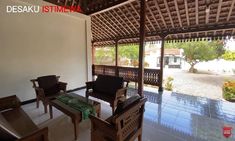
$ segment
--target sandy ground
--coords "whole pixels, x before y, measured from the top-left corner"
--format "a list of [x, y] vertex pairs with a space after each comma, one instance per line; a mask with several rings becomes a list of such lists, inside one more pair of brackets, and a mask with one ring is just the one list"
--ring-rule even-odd
[[190, 95], [199, 96], [205, 97], [213, 99], [222, 99], [222, 85], [225, 80], [230, 79], [235, 80], [235, 75], [225, 75], [198, 73], [200, 74], [187, 73], [189, 72], [179, 69], [164, 69], [164, 79], [165, 79], [170, 76], [174, 78], [173, 85], [173, 91], [181, 93]]

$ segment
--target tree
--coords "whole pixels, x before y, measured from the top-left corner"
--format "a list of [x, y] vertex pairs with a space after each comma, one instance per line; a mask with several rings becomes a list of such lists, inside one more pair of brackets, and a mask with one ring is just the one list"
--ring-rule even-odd
[[235, 52], [230, 51], [226, 51], [225, 54], [222, 55], [222, 58], [226, 60], [228, 60], [235, 61]]
[[132, 45], [128, 44], [130, 45], [120, 45], [118, 49], [119, 57], [124, 58], [130, 59], [132, 67], [133, 66], [137, 65], [136, 64], [137, 61], [138, 63], [139, 53], [139, 46], [137, 45]]
[[103, 64], [105, 64], [103, 63], [108, 64], [114, 64], [115, 56], [115, 52], [114, 47], [106, 47], [102, 48], [96, 48], [95, 53], [95, 64], [100, 64], [98, 65]]
[[215, 59], [220, 57], [225, 51], [222, 41], [210, 41], [212, 42], [206, 41], [199, 41], [195, 42], [188, 42], [168, 44], [167, 47], [167, 48], [171, 48], [172, 45], [174, 49], [175, 48], [181, 48], [184, 50], [184, 54], [185, 60], [189, 63], [191, 67], [190, 66], [189, 72], [196, 72], [196, 70], [194, 67], [196, 64], [202, 61], [206, 61]]

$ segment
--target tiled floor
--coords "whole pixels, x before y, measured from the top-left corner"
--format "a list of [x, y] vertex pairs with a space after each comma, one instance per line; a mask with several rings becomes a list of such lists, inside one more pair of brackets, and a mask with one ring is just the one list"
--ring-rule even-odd
[[[235, 141], [235, 103], [231, 103], [222, 101], [218, 101], [200, 97], [191, 96], [175, 93], [165, 91], [161, 94], [150, 92], [145, 92], [145, 96], [149, 99], [145, 106], [144, 122], [143, 135], [143, 141]], [[73, 140], [73, 127], [71, 122], [69, 118], [59, 111], [54, 108], [54, 119], [49, 120], [49, 114], [44, 114], [43, 111], [42, 105], [40, 105], [40, 109], [35, 109], [35, 102], [24, 106], [25, 111], [29, 114], [33, 121], [41, 127], [48, 126], [49, 128], [49, 136], [51, 141], [68, 141]], [[83, 141], [90, 141], [90, 124], [89, 120], [83, 122], [79, 125], [80, 131], [78, 140]], [[111, 109], [107, 103], [100, 101], [102, 105], [101, 116], [104, 119], [111, 116]], [[233, 128], [232, 132], [232, 136], [229, 138], [225, 138], [223, 135], [223, 126], [230, 126]], [[134, 89], [129, 89], [128, 95], [130, 96], [136, 93]], [[76, 92], [79, 94], [84, 95], [84, 90]]]

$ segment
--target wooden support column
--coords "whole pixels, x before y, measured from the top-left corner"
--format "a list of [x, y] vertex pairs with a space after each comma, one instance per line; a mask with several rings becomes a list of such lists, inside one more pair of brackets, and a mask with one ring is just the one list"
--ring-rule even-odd
[[94, 71], [95, 67], [94, 65], [95, 63], [95, 51], [94, 42], [92, 42], [92, 80], [95, 80], [94, 75], [95, 77], [94, 73], [95, 69]]
[[139, 63], [138, 80], [138, 94], [141, 96], [143, 96], [143, 92], [144, 76], [144, 56], [145, 48], [144, 50], [145, 34], [145, 28], [146, 12], [146, 1], [144, 0], [139, 0], [141, 1], [140, 14], [140, 38], [139, 55]]
[[119, 76], [118, 67], [118, 41], [120, 40], [115, 40], [115, 67], [116, 71], [115, 69], [115, 75], [118, 76]]
[[162, 92], [163, 90], [163, 68], [164, 54], [164, 47], [165, 37], [167, 36], [162, 36], [161, 50], [160, 63], [160, 67], [159, 82], [160, 83], [159, 90], [157, 91]]
[[95, 51], [94, 42], [92, 42], [92, 64], [96, 63], [95, 62]]

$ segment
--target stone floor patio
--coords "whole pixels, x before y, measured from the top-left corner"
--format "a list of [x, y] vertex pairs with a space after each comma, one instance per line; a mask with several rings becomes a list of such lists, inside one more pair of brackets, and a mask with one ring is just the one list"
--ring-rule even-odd
[[[145, 97], [147, 97], [148, 101], [145, 106], [144, 122], [143, 135], [143, 141], [215, 141], [235, 141], [235, 108], [235, 104], [223, 101], [216, 100], [200, 97], [185, 95], [183, 94], [165, 91], [161, 94], [150, 92], [145, 91]], [[44, 114], [43, 110], [43, 106], [41, 104], [39, 109], [36, 109], [36, 103], [25, 105], [23, 107], [24, 109], [39, 127], [49, 126], [49, 137], [50, 141], [72, 141], [74, 136], [73, 131], [73, 127], [70, 118], [66, 116], [58, 110], [54, 109], [54, 119], [50, 120], [49, 118], [49, 114]], [[79, 126], [80, 131], [78, 140], [83, 141], [90, 141], [90, 122], [91, 121], [87, 120], [82, 122]], [[111, 115], [111, 107], [105, 102], [97, 100], [101, 102], [101, 118], [105, 119]], [[223, 135], [223, 126], [231, 126], [233, 129], [231, 138], [225, 138]], [[136, 94], [136, 89], [128, 89], [128, 96]], [[81, 90], [76, 92], [76, 93], [80, 95], [84, 95], [85, 90]]]

